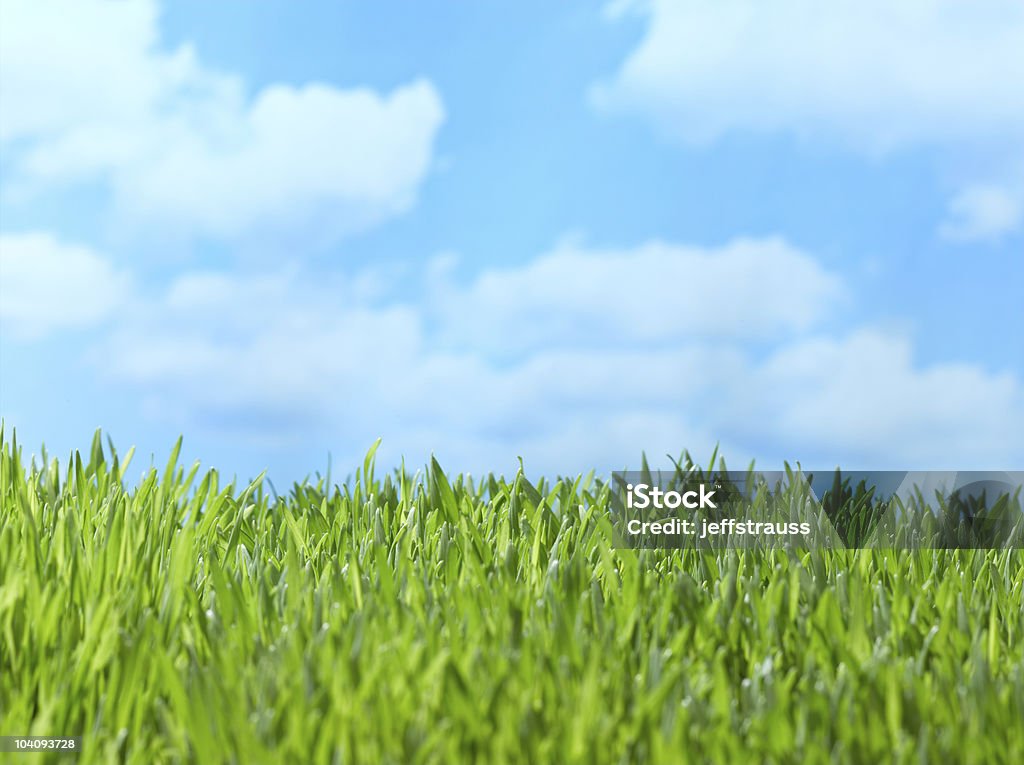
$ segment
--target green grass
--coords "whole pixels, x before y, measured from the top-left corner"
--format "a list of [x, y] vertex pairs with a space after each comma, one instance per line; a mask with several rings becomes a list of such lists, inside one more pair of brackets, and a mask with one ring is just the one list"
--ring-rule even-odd
[[[374, 475], [372, 454], [344, 487], [305, 483], [279, 499], [264, 485], [224, 486], [216, 473], [170, 465], [125, 488], [128, 464], [102, 449], [98, 436], [88, 456], [27, 466], [18, 446], [5, 434], [0, 460], [0, 734], [81, 735], [85, 749], [67, 760], [82, 763], [466, 763], [1024, 762], [1024, 561], [1020, 550], [634, 551], [613, 549], [607, 486], [591, 478], [554, 482], [446, 477], [436, 464], [418, 475]], [[61, 761], [53, 755], [8, 754], [14, 763]]]

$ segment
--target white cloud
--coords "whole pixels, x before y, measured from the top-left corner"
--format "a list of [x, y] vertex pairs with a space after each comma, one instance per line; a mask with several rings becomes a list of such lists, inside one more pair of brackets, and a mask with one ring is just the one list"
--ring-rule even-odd
[[0, 10], [0, 93], [5, 107], [0, 112], [0, 141], [58, 135], [77, 126], [111, 122], [123, 124], [143, 120], [160, 105], [161, 96], [196, 76], [193, 53], [187, 47], [170, 56], [153, 53], [157, 41], [157, 5], [152, 2], [113, 3], [102, 0], [6, 0]]
[[948, 219], [940, 226], [940, 235], [947, 240], [960, 242], [995, 241], [1019, 229], [1024, 222], [1024, 197], [1011, 188], [992, 185], [975, 185], [963, 189], [950, 202]]
[[[1020, 142], [1024, 127], [1024, 5], [1014, 0], [914, 0], [894, 3], [883, 0], [781, 0], [769, 3], [752, 0], [653, 0], [637, 5], [649, 18], [646, 34], [615, 76], [594, 88], [593, 99], [603, 108], [636, 112], [652, 118], [665, 132], [688, 141], [705, 142], [732, 131], [785, 132], [843, 140], [872, 151], [912, 142]], [[621, 2], [611, 7], [621, 15]]]
[[[378, 435], [385, 438], [385, 460], [404, 455], [417, 465], [433, 451], [455, 470], [514, 469], [517, 454], [535, 471], [562, 472], [635, 465], [643, 449], [657, 461], [684, 448], [705, 457], [719, 439], [730, 461], [800, 459], [806, 464], [857, 463], [863, 467], [985, 467], [1024, 459], [1017, 436], [1024, 423], [1024, 389], [1018, 379], [962, 364], [923, 366], [913, 360], [910, 342], [902, 336], [868, 329], [835, 339], [822, 334], [839, 282], [805, 255], [780, 240], [751, 240], [710, 250], [657, 244], [617, 253], [562, 247], [518, 268], [486, 271], [465, 285], [437, 272], [414, 301], [366, 296], [359, 277], [323, 280], [295, 270], [239, 278], [212, 272], [185, 274], [173, 282], [97, 350], [101, 371], [119, 383], [146, 392], [153, 408], [190, 433], [208, 432], [290, 448], [318, 439], [340, 445], [336, 458], [353, 462]], [[595, 298], [586, 282], [573, 294], [585, 274], [610, 292], [634, 285], [634, 269], [652, 281], [689, 274], [727, 279], [733, 299], [714, 304], [698, 290], [651, 289], [642, 304], [614, 313], [622, 331], [610, 339], [607, 325], [582, 310]], [[758, 264], [771, 253], [794, 281], [815, 286], [819, 295], [784, 286]], [[784, 309], [763, 298], [765, 280], [791, 304]], [[679, 299], [691, 293], [703, 313], [679, 313]], [[759, 317], [773, 330], [751, 331], [746, 323]], [[647, 315], [681, 320], [667, 330]], [[503, 353], [514, 335], [517, 355]]]
[[487, 349], [490, 353], [515, 353], [541, 346], [599, 345], [603, 347], [664, 342], [684, 338], [763, 340], [808, 329], [845, 297], [839, 280], [807, 255], [779, 238], [757, 239], [739, 239], [719, 248], [688, 247], [657, 243], [615, 251], [593, 251], [568, 243], [524, 266], [484, 272], [465, 289], [441, 280], [436, 307], [445, 328], [444, 337], [453, 344]]
[[58, 329], [79, 329], [93, 325], [107, 318], [125, 302], [130, 286], [128, 275], [116, 269], [106, 258], [86, 247], [64, 244], [46, 233], [0, 234], [0, 323], [5, 334], [21, 339], [36, 339]]
[[870, 154], [923, 146], [938, 149], [948, 172], [963, 188], [950, 200], [948, 215], [937, 230], [943, 239], [961, 242], [996, 241], [1020, 229], [1024, 218], [1024, 93], [1024, 5], [1016, 0], [911, 0], [905, 3], [882, 0], [784, 0], [768, 3], [757, 0], [615, 0], [606, 5], [606, 16], [614, 23], [632, 11], [646, 19], [646, 33], [613, 76], [591, 88], [591, 101], [603, 111], [639, 114], [653, 123], [665, 136], [699, 146], [731, 134], [792, 135], [808, 141], [841, 146]]
[[11, 183], [35, 194], [73, 182], [100, 179], [109, 183], [121, 214], [140, 225], [159, 225], [175, 231], [228, 239], [313, 223], [334, 238], [377, 223], [408, 209], [431, 166], [434, 139], [445, 115], [439, 96], [431, 83], [420, 78], [385, 94], [366, 89], [345, 90], [320, 82], [297, 88], [282, 84], [266, 86], [247, 99], [241, 78], [205, 68], [190, 45], [168, 52], [160, 47], [157, 6], [152, 0], [121, 4], [94, 0], [12, 0], [4, 5], [0, 53], [0, 140], [14, 159]]
[[754, 440], [766, 439], [791, 455], [803, 455], [804, 464], [810, 464], [807, 455], [820, 455], [847, 468], [914, 465], [923, 469], [1012, 468], [1024, 461], [1020, 432], [1024, 432], [1024, 384], [1010, 373], [992, 374], [973, 364], [952, 362], [923, 366], [915, 364], [911, 342], [905, 336], [868, 328], [840, 338], [810, 337], [779, 348], [765, 363], [754, 365], [741, 390], [730, 398], [726, 419]]

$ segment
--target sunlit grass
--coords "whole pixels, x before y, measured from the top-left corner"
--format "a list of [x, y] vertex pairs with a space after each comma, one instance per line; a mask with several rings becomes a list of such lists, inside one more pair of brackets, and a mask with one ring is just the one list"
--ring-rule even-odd
[[[372, 454], [343, 487], [304, 483], [279, 499], [261, 484], [223, 486], [217, 473], [169, 464], [126, 487], [127, 466], [96, 440], [87, 456], [30, 467], [7, 433], [0, 460], [0, 734], [81, 735], [85, 750], [66, 759], [80, 763], [463, 763], [1024, 762], [1024, 561], [1019, 550], [855, 551], [634, 551], [613, 549], [607, 486], [594, 478], [530, 483], [524, 475], [471, 481], [445, 475], [436, 463], [418, 474], [375, 475]], [[58, 761], [56, 755], [11, 754], [12, 762]]]

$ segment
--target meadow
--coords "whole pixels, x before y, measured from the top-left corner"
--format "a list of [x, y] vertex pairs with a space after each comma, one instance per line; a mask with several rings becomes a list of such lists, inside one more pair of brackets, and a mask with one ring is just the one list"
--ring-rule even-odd
[[1024, 559], [1020, 549], [860, 550], [617, 550], [609, 514], [610, 486], [592, 475], [558, 480], [448, 476], [435, 461], [419, 471], [376, 472], [372, 453], [338, 485], [318, 476], [279, 494], [263, 479], [244, 485], [223, 481], [216, 471], [178, 465], [178, 447], [165, 467], [139, 468], [97, 438], [83, 454], [31, 463], [9, 432], [0, 447], [0, 734], [81, 735], [80, 753], [0, 754], [12, 763], [447, 763], [1024, 763]]

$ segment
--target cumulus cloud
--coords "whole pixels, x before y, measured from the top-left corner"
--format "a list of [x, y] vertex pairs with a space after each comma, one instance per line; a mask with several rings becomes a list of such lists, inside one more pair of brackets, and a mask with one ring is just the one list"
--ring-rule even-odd
[[[645, 36], [611, 79], [596, 86], [592, 96], [601, 108], [644, 114], [669, 134], [687, 141], [706, 142], [734, 130], [768, 133], [785, 132], [837, 139], [873, 151], [911, 143], [1019, 141], [1024, 132], [1024, 16], [1024, 6], [1014, 0], [982, 0], [965, 4], [956, 0], [917, 0], [895, 3], [880, 0], [841, 0], [826, 3], [798, 0], [765, 3], [755, 0], [654, 0], [629, 4], [649, 18]], [[623, 2], [610, 7], [621, 16]]]
[[0, 141], [56, 135], [80, 125], [113, 122], [125, 123], [143, 119], [160, 105], [161, 96], [197, 77], [193, 50], [186, 47], [171, 55], [153, 53], [158, 42], [157, 7], [153, 2], [115, 3], [98, 0], [8, 0], [3, 6], [0, 30], [0, 89], [5, 107], [0, 114]]
[[[205, 429], [280, 445], [314, 437], [345, 443], [352, 453], [335, 455], [351, 461], [379, 435], [386, 440], [382, 458], [421, 460], [434, 451], [456, 470], [512, 469], [519, 454], [536, 470], [560, 472], [633, 466], [643, 449], [656, 460], [685, 448], [706, 456], [718, 440], [732, 459], [801, 459], [807, 464], [857, 463], [866, 467], [989, 466], [1023, 458], [1016, 435], [1024, 424], [1024, 389], [1018, 379], [965, 364], [920, 365], [907, 337], [869, 328], [836, 338], [825, 333], [832, 302], [842, 291], [837, 277], [782, 240], [766, 238], [703, 249], [661, 243], [615, 252], [565, 245], [516, 268], [488, 269], [466, 283], [436, 271], [415, 299], [365, 294], [363, 274], [323, 280], [295, 269], [237, 277], [218, 272], [188, 272], [172, 282], [98, 348], [102, 372], [120, 384], [148, 392], [154, 409], [190, 432]], [[608, 325], [586, 311], [600, 286], [609, 305], [618, 291], [640, 286], [636, 273], [646, 274], [645, 301], [611, 314], [621, 331], [610, 337]], [[727, 281], [726, 300], [711, 306], [702, 284], [710, 276]], [[762, 257], [784, 267], [780, 277], [760, 267]], [[691, 298], [706, 315], [678, 306]], [[667, 327], [646, 317], [678, 317]], [[785, 274], [804, 287], [785, 287]], [[517, 354], [504, 352], [513, 337]]]
[[104, 256], [86, 247], [62, 243], [47, 233], [0, 234], [0, 327], [5, 335], [21, 340], [33, 340], [60, 329], [80, 329], [92, 326], [110, 317], [128, 298], [131, 282], [127, 273], [119, 270]]
[[903, 335], [866, 327], [839, 338], [814, 336], [782, 346], [761, 364], [753, 365], [742, 393], [731, 398], [724, 419], [745, 432], [752, 440], [769, 439], [791, 455], [822, 455], [848, 468], [875, 468], [881, 460], [890, 465], [915, 465], [930, 469], [964, 469], [965, 462], [976, 468], [1012, 468], [1024, 459], [1020, 436], [1024, 429], [1024, 384], [1010, 373], [992, 374], [977, 366], [953, 361], [925, 366], [914, 362], [912, 342]]
[[718, 248], [686, 247], [657, 242], [618, 251], [585, 249], [569, 242], [523, 266], [484, 272], [465, 288], [442, 282], [437, 306], [448, 341], [486, 349], [490, 352], [516, 353], [544, 344], [549, 346], [651, 344], [683, 338], [765, 340], [809, 328], [845, 296], [838, 278], [821, 267], [816, 260], [781, 239], [739, 239]]
[[950, 201], [948, 218], [940, 227], [940, 235], [947, 240], [958, 242], [997, 241], [1020, 228], [1024, 220], [1024, 195], [1009, 187], [993, 185], [975, 185], [963, 189]]
[[4, 106], [0, 120], [0, 141], [13, 159], [11, 184], [34, 194], [76, 182], [100, 180], [109, 184], [120, 212], [130, 220], [192, 234], [227, 239], [314, 223], [335, 238], [370, 226], [409, 209], [431, 167], [434, 139], [445, 117], [441, 99], [429, 80], [416, 79], [386, 94], [363, 88], [346, 90], [318, 82], [304, 86], [270, 85], [248, 97], [242, 78], [205, 67], [189, 44], [169, 52], [161, 47], [156, 2], [116, 3], [99, 0], [13, 0], [5, 4], [0, 33], [0, 95]]
[[[120, 328], [96, 352], [104, 376], [148, 393], [163, 416], [169, 413], [190, 432], [209, 430], [285, 443], [328, 433], [353, 449], [351, 460], [380, 434], [385, 437], [386, 455], [423, 459], [433, 451], [461, 469], [513, 468], [516, 454], [552, 470], [580, 470], [627, 453], [637, 456], [641, 450], [677, 451], [679, 444], [712, 448], [711, 436], [689, 423], [680, 402], [698, 400], [736, 361], [730, 351], [695, 342], [648, 350], [573, 347], [552, 350], [539, 341], [512, 364], [493, 358], [486, 347], [473, 345], [455, 349], [440, 348], [425, 305], [394, 301], [373, 305], [354, 299], [344, 279], [328, 284], [297, 276], [256, 277], [234, 281], [213, 274], [183, 276], [138, 321]], [[451, 322], [473, 322], [473, 315], [451, 316]], [[267, 284], [285, 285], [283, 292], [268, 293]]]
[[[612, 76], [592, 86], [591, 102], [605, 112], [640, 114], [668, 137], [694, 145], [703, 145], [732, 134], [792, 136], [873, 154], [922, 147], [934, 148], [947, 164], [946, 175], [962, 186], [950, 200], [948, 213], [937, 229], [940, 238], [957, 243], [997, 242], [1021, 229], [1024, 217], [1024, 69], [1024, 5], [1014, 0], [916, 0], [894, 3], [883, 0], [841, 0], [823, 3], [812, 0], [783, 0], [766, 4], [757, 0], [616, 0], [606, 5], [606, 15], [615, 24], [628, 14], [639, 14], [647, 21], [644, 37]], [[979, 171], [996, 157], [997, 168]]]

